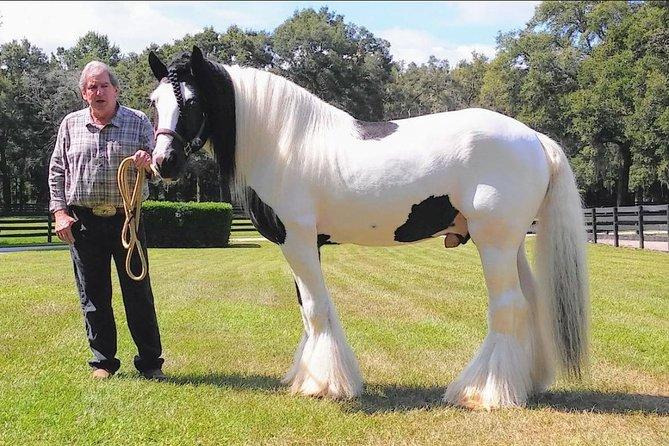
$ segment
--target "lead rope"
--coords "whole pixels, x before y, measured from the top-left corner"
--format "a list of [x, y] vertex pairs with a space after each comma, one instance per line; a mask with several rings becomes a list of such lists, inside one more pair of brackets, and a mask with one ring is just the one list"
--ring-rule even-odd
[[[123, 202], [125, 214], [125, 220], [121, 234], [121, 242], [123, 246], [127, 251], [125, 266], [128, 276], [135, 281], [140, 281], [144, 279], [147, 273], [147, 263], [144, 251], [138, 238], [137, 233], [139, 227], [141, 212], [141, 197], [144, 181], [144, 172], [138, 172], [133, 190], [131, 196], [127, 179], [130, 168], [134, 164], [133, 157], [127, 157], [120, 164], [117, 174], [117, 179], [118, 185]], [[141, 264], [141, 272], [138, 276], [134, 275], [131, 269], [131, 262], [132, 256], [134, 249], [138, 252]]]

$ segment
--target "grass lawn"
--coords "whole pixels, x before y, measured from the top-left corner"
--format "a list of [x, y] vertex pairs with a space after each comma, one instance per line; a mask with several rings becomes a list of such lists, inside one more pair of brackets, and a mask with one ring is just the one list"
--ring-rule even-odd
[[117, 285], [115, 303], [119, 333], [120, 373], [107, 382], [92, 382], [86, 362], [89, 356], [68, 251], [0, 253], [0, 444], [163, 444], [456, 444], [596, 444], [643, 445], [668, 444], [669, 427], [669, 254], [591, 245], [589, 249], [593, 311], [593, 358], [590, 376], [580, 383], [558, 382], [550, 392], [532, 401], [526, 409], [491, 412], [472, 412], [443, 405], [440, 396], [469, 360], [485, 335], [486, 298], [479, 260], [473, 244], [445, 251], [438, 239], [409, 247], [367, 248], [352, 246], [324, 246], [323, 263], [328, 284], [365, 378], [365, 394], [355, 401], [340, 402], [290, 395], [278, 381], [288, 369], [302, 329], [292, 278], [278, 248], [270, 243], [247, 243], [224, 249], [154, 249], [150, 251], [152, 279], [163, 340], [167, 384], [142, 381], [131, 366], [135, 351], [126, 326]]

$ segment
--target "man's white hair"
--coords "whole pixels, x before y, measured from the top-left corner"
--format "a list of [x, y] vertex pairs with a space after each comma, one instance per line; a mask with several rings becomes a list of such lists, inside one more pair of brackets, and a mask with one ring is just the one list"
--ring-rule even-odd
[[120, 85], [117, 78], [108, 65], [102, 62], [98, 61], [90, 61], [83, 69], [79, 81], [79, 86], [81, 91], [85, 90], [87, 79], [93, 72], [107, 72], [109, 76], [111, 84], [116, 88], [119, 89]]

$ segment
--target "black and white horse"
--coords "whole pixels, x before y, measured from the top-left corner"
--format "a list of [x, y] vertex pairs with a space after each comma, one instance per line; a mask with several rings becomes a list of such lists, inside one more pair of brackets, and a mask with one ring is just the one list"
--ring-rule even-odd
[[[558, 143], [511, 118], [484, 109], [469, 109], [389, 122], [373, 123], [359, 121], [278, 75], [255, 69], [211, 63], [196, 46], [167, 67], [152, 53], [148, 59], [159, 85], [151, 95], [158, 116], [153, 166], [164, 179], [177, 177], [189, 153], [203, 146], [211, 150], [223, 172], [235, 180], [258, 231], [280, 247], [293, 272], [305, 330], [285, 379], [295, 393], [348, 399], [361, 393], [362, 381], [357, 362], [347, 342], [321, 272], [319, 248], [327, 241], [375, 246], [402, 245], [442, 235], [448, 248], [472, 239], [480, 255], [489, 297], [488, 334], [473, 360], [446, 390], [445, 401], [466, 407], [491, 408], [524, 405], [529, 395], [545, 390], [553, 381], [556, 364], [569, 375], [580, 375], [587, 358], [588, 328], [588, 298], [584, 227], [580, 199], [569, 163]], [[537, 283], [525, 255], [524, 238], [533, 221], [537, 218]]]

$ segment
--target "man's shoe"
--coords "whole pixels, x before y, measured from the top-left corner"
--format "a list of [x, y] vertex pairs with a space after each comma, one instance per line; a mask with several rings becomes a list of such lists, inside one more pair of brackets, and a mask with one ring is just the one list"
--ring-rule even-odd
[[141, 375], [146, 379], [157, 381], [163, 381], [167, 380], [167, 377], [160, 368], [156, 369], [153, 369], [141, 372]]
[[94, 379], [103, 380], [111, 378], [113, 376], [113, 372], [111, 372], [105, 369], [101, 368], [95, 368], [92, 373], [92, 376]]

